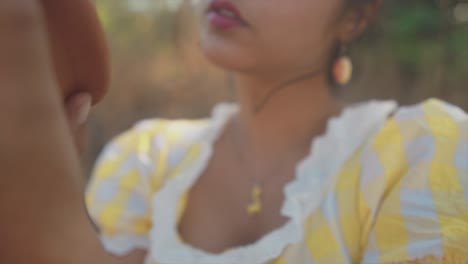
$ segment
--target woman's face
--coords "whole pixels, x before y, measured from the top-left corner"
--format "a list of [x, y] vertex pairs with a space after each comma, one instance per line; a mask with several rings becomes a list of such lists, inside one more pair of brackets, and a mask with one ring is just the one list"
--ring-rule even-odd
[[[201, 46], [204, 53], [212, 62], [225, 69], [246, 74], [251, 74], [269, 76], [279, 76], [307, 72], [327, 65], [332, 50], [339, 38], [340, 16], [344, 7], [344, 0], [204, 0], [200, 0], [202, 16], [201, 39]], [[239, 22], [239, 17], [230, 18], [228, 12], [236, 9], [243, 22]]]

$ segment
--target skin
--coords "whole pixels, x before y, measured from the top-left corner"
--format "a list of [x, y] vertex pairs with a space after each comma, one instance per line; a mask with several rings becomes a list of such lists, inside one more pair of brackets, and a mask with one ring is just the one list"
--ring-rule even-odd
[[[358, 14], [356, 10], [344, 12], [344, 1], [277, 0], [259, 1], [238, 0], [234, 2], [249, 26], [237, 28], [226, 31], [213, 28], [202, 15], [201, 44], [203, 52], [213, 63], [235, 73], [240, 113], [231, 120], [216, 144], [213, 159], [191, 190], [186, 210], [179, 227], [179, 232], [186, 242], [210, 252], [219, 253], [229, 248], [253, 243], [266, 234], [286, 223], [287, 219], [280, 214], [283, 199], [283, 187], [295, 177], [296, 164], [309, 153], [310, 142], [325, 131], [327, 120], [340, 113], [343, 106], [342, 102], [331, 94], [327, 78], [327, 67], [333, 47], [339, 42], [348, 42], [362, 32], [378, 6], [369, 6]], [[263, 211], [253, 217], [246, 214], [246, 206], [251, 201], [252, 177], [267, 183], [263, 190]], [[271, 90], [283, 87], [259, 111], [257, 106], [262, 103]], [[320, 74], [298, 81], [290, 81], [309, 73], [322, 70]], [[208, 6], [210, 1], [202, 1], [202, 5]], [[285, 88], [283, 83], [290, 83]]]
[[[259, 111], [254, 111], [266, 93], [286, 82], [310, 71], [325, 68], [333, 45], [339, 41], [349, 41], [362, 32], [377, 10], [377, 4], [343, 12], [344, 6], [341, 0], [320, 1], [300, 0], [293, 1], [273, 0], [233, 1], [251, 26], [224, 32], [213, 29], [202, 19], [201, 39], [203, 52], [213, 63], [236, 74], [241, 110], [229, 123], [215, 146], [215, 154], [207, 169], [193, 188], [187, 209], [179, 227], [181, 235], [191, 244], [212, 252], [220, 252], [227, 248], [252, 242], [287, 221], [278, 214], [283, 199], [281, 189], [294, 175], [295, 164], [307, 154], [310, 141], [323, 132], [327, 120], [341, 111], [342, 102], [330, 95], [325, 73], [291, 84], [276, 95]], [[0, 110], [0, 164], [3, 176], [0, 188], [0, 207], [2, 211], [0, 222], [0, 263], [27, 263], [50, 264], [75, 263], [106, 264], [111, 263], [128, 264], [143, 263], [145, 252], [136, 251], [127, 256], [119, 258], [108, 255], [102, 247], [88, 218], [83, 203], [83, 179], [80, 169], [77, 142], [90, 106], [89, 94], [79, 94], [63, 103], [50, 60], [44, 15], [36, 0], [0, 0], [0, 80], [1, 85]], [[263, 201], [265, 206], [261, 214], [250, 218], [245, 213], [245, 205], [250, 201], [250, 180], [244, 176], [250, 173], [261, 179], [271, 178], [266, 187]], [[29, 158], [25, 167], [25, 154]]]
[[118, 259], [110, 256], [103, 249], [92, 226], [88, 220], [83, 202], [84, 183], [79, 164], [78, 152], [75, 144], [85, 123], [79, 121], [80, 112], [86, 113], [89, 103], [86, 95], [78, 95], [65, 104], [57, 85], [49, 54], [46, 24], [42, 10], [36, 0], [1, 0], [0, 5], [0, 75], [1, 90], [0, 103], [2, 109], [0, 116], [1, 129], [0, 136], [0, 162], [2, 169], [2, 183], [0, 187], [0, 208], [2, 208], [2, 217], [0, 221], [0, 263], [37, 263], [41, 264], [70, 263], [120, 263]]

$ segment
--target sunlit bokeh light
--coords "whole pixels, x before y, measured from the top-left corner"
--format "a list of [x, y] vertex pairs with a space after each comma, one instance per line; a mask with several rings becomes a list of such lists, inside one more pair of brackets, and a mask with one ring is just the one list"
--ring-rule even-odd
[[458, 3], [454, 9], [454, 16], [457, 23], [464, 23], [468, 22], [468, 3]]

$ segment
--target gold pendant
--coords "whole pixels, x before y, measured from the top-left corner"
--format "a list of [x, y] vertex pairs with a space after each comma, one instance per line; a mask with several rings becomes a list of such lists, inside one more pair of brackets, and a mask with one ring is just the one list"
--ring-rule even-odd
[[262, 210], [262, 205], [261, 201], [262, 189], [260, 185], [257, 184], [256, 183], [252, 189], [252, 194], [251, 192], [252, 197], [252, 201], [247, 207], [247, 211], [249, 215], [254, 215], [258, 213]]

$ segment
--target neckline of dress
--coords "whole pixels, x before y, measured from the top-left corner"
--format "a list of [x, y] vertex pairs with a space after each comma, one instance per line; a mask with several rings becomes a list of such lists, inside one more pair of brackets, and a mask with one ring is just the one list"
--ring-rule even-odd
[[[358, 147], [369, 137], [378, 131], [385, 121], [387, 116], [397, 108], [397, 104], [393, 101], [373, 101], [365, 103], [357, 104], [345, 108], [341, 114], [330, 119], [327, 123], [327, 128], [324, 134], [313, 139], [311, 143], [310, 152], [302, 161], [297, 164], [296, 175], [283, 189], [285, 194], [281, 214], [289, 219], [284, 225], [264, 235], [255, 242], [247, 245], [234, 247], [217, 254], [198, 249], [186, 243], [180, 238], [178, 230], [178, 206], [186, 193], [201, 175], [208, 165], [213, 155], [213, 147], [225, 128], [230, 118], [240, 110], [237, 104], [218, 104], [213, 111], [211, 121], [199, 136], [201, 151], [198, 158], [189, 166], [182, 170], [176, 177], [172, 177], [153, 197], [153, 226], [150, 236], [151, 243], [150, 254], [158, 263], [196, 263], [211, 264], [264, 263], [269, 260], [279, 257], [287, 246], [299, 241], [303, 236], [302, 224], [305, 218], [318, 207], [326, 194], [334, 183], [340, 167]], [[356, 128], [356, 122], [361, 122], [361, 126]]]

